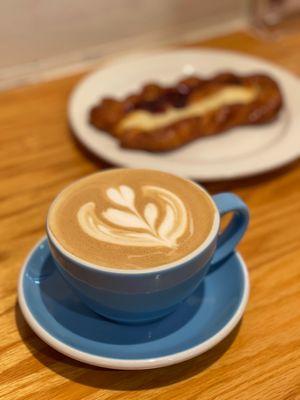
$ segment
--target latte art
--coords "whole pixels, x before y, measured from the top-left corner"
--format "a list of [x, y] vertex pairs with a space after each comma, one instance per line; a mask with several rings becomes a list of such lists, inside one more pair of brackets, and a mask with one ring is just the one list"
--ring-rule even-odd
[[47, 228], [58, 242], [66, 251], [95, 266], [122, 269], [145, 269], [165, 265], [182, 259], [197, 249], [207, 238], [212, 229], [215, 219], [215, 208], [208, 195], [200, 188], [196, 184], [167, 173], [144, 169], [114, 169], [88, 176], [67, 187], [55, 200], [49, 211], [47, 222]]
[[[97, 216], [95, 203], [89, 202], [81, 206], [77, 214], [78, 221], [83, 231], [92, 237], [100, 241], [126, 246], [134, 246], [151, 247], [162, 246], [172, 248], [177, 248], [177, 241], [185, 232], [188, 228], [193, 229], [192, 221], [185, 206], [180, 198], [169, 190], [160, 187], [144, 185], [141, 189], [142, 193], [148, 197], [152, 197], [153, 201], [146, 204], [142, 212], [138, 211], [135, 203], [136, 193], [132, 188], [126, 185], [122, 185], [115, 188], [111, 187], [106, 190], [106, 195], [114, 207], [110, 207], [101, 212], [100, 216]], [[164, 204], [162, 211], [155, 202], [155, 199], [160, 199]], [[160, 212], [163, 212], [164, 216], [160, 224], [157, 224], [158, 217]]]

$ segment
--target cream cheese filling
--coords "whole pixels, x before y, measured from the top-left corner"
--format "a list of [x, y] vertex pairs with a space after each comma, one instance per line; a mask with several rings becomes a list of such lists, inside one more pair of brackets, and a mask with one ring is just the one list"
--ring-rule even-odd
[[204, 99], [192, 103], [183, 108], [170, 108], [164, 112], [155, 114], [144, 110], [139, 110], [129, 113], [120, 123], [118, 127], [119, 130], [125, 130], [134, 128], [146, 131], [161, 128], [174, 123], [178, 121], [192, 117], [197, 117], [226, 105], [239, 104], [246, 104], [252, 102], [257, 95], [258, 89], [247, 87], [247, 88], [235, 85], [231, 85], [218, 91], [218, 92], [208, 96]]

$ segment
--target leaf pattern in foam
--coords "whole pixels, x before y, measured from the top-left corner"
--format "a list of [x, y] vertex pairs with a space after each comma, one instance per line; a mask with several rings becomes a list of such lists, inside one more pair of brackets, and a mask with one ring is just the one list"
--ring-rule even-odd
[[135, 194], [133, 190], [129, 187], [125, 185], [121, 185], [119, 188], [121, 194], [123, 198], [127, 203], [127, 205], [131, 208], [135, 207], [134, 206]]
[[161, 238], [167, 238], [169, 233], [170, 232], [171, 232], [174, 227], [174, 222], [175, 224], [176, 218], [174, 212], [174, 211], [170, 205], [168, 203], [166, 206], [166, 213], [164, 218], [160, 225], [159, 230], [158, 228], [158, 233]]
[[132, 213], [112, 208], [109, 208], [102, 213], [102, 214], [106, 220], [116, 225], [128, 228], [134, 228], [149, 229], [148, 225], [140, 218]]
[[125, 185], [122, 185], [117, 188], [108, 188], [106, 192], [109, 199], [114, 203], [131, 209], [134, 208], [134, 200], [135, 196], [133, 190], [129, 187]]
[[120, 192], [117, 189], [113, 188], [108, 188], [106, 192], [109, 199], [114, 203], [122, 206], [126, 206], [126, 203]]
[[[87, 234], [99, 240], [103, 240], [107, 242], [122, 245], [151, 246], [157, 246], [176, 247], [178, 238], [184, 233], [188, 225], [192, 228], [192, 221], [188, 221], [188, 215], [184, 204], [179, 197], [166, 189], [154, 186], [144, 186], [141, 193], [160, 198], [165, 204], [164, 215], [159, 227], [156, 227], [159, 214], [163, 212], [159, 210], [156, 204], [152, 202], [147, 203], [141, 215], [135, 207], [135, 193], [129, 186], [121, 185], [116, 188], [111, 187], [106, 192], [107, 196], [114, 204], [124, 207], [127, 211], [111, 207], [101, 212], [101, 217], [97, 217], [95, 204], [91, 202], [82, 205], [78, 211], [77, 216], [80, 225]], [[140, 229], [144, 229], [143, 233]]]
[[157, 219], [158, 215], [158, 211], [157, 206], [153, 203], [147, 203], [144, 210], [144, 216], [147, 222], [152, 229], [153, 231], [155, 228], [155, 223]]

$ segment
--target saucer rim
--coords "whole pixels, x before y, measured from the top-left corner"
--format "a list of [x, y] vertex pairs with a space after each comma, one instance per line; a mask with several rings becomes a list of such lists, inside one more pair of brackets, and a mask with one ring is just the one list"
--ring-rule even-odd
[[188, 349], [168, 355], [159, 357], [144, 359], [122, 359], [99, 356], [81, 351], [63, 343], [47, 332], [39, 323], [32, 314], [26, 301], [23, 286], [24, 275], [30, 260], [32, 256], [41, 244], [47, 240], [46, 235], [37, 242], [27, 256], [21, 269], [18, 284], [18, 302], [24, 317], [26, 321], [38, 337], [57, 351], [71, 358], [84, 363], [104, 368], [123, 370], [139, 370], [157, 368], [163, 367], [175, 364], [188, 360], [206, 352], [222, 341], [236, 326], [242, 317], [249, 299], [250, 287], [249, 274], [245, 263], [239, 252], [235, 252], [241, 266], [244, 283], [244, 290], [237, 309], [228, 322], [216, 334], [199, 344]]

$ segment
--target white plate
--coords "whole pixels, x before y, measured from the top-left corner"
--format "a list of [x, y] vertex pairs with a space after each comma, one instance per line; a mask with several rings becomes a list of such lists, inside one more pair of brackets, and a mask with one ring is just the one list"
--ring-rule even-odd
[[[265, 172], [284, 165], [298, 158], [300, 154], [300, 116], [299, 112], [300, 100], [300, 86], [298, 78], [278, 67], [259, 59], [232, 52], [216, 50], [172, 50], [129, 56], [114, 62], [88, 76], [80, 82], [71, 95], [68, 111], [69, 120], [74, 133], [81, 143], [96, 155], [114, 164], [127, 167], [156, 168], [201, 181], [243, 177]], [[253, 127], [240, 127], [215, 137], [200, 139], [189, 144], [178, 150], [167, 153], [152, 153], [134, 150], [122, 149], [113, 137], [90, 126], [88, 122], [89, 110], [101, 97], [108, 96], [122, 97], [141, 88], [146, 82], [154, 81], [169, 85], [177, 81], [185, 75], [196, 74], [207, 77], [224, 70], [242, 74], [253, 73], [266, 73], [276, 79], [280, 86], [284, 97], [285, 106], [278, 119], [269, 125]]]

